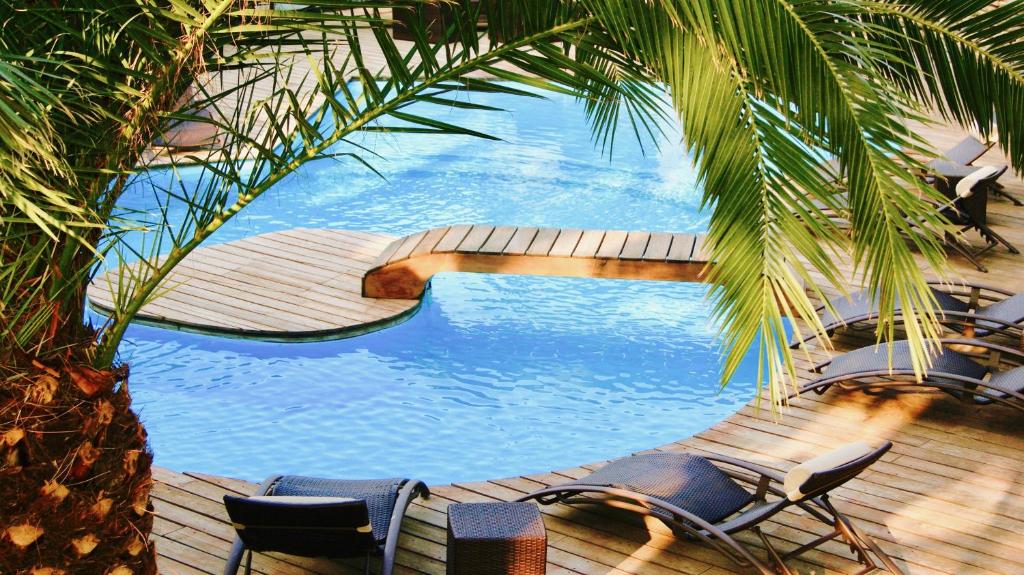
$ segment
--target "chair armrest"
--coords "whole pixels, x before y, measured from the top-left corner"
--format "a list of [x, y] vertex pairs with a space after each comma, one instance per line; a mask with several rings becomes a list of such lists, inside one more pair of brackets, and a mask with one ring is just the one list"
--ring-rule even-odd
[[399, 537], [406, 511], [413, 499], [420, 495], [426, 497], [430, 496], [429, 488], [422, 482], [418, 480], [408, 480], [401, 486], [391, 518], [383, 552], [381, 575], [392, 575]]
[[[1017, 349], [1011, 348], [984, 340], [968, 338], [960, 339], [945, 338], [938, 340], [944, 347], [950, 345], [965, 345], [984, 348], [989, 350], [1011, 355], [1019, 359], [1024, 360], [1024, 351]], [[989, 321], [984, 318], [979, 318], [983, 321]]]

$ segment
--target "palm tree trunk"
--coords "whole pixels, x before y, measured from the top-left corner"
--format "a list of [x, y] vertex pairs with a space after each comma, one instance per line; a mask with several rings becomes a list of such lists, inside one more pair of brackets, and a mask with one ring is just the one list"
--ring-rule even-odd
[[[152, 456], [147, 445], [146, 432], [132, 409], [127, 383], [128, 367], [96, 369], [90, 365], [96, 334], [81, 322], [87, 276], [72, 278], [54, 272], [76, 260], [92, 256], [87, 250], [71, 248], [45, 265], [48, 273], [31, 274], [27, 277], [48, 278], [53, 284], [40, 291], [28, 290], [35, 306], [49, 306], [50, 324], [33, 339], [34, 345], [14, 345], [10, 339], [0, 339], [4, 349], [0, 349], [0, 573], [23, 573], [128, 575], [156, 573], [155, 549], [149, 538], [154, 516], [150, 501]], [[18, 265], [11, 254], [4, 252], [4, 265]], [[6, 336], [17, 331], [18, 325], [5, 325]], [[20, 261], [28, 266], [39, 263]]]

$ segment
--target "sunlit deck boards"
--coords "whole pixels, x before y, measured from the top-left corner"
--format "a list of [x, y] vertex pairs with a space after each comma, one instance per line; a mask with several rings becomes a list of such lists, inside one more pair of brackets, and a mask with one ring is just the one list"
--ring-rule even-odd
[[476, 224], [436, 228], [397, 239], [387, 247], [364, 277], [362, 294], [368, 297], [406, 299], [420, 297], [430, 277], [439, 272], [446, 271], [683, 281], [701, 281], [709, 257], [703, 250], [703, 234], [539, 228]]
[[[394, 238], [366, 232], [329, 230], [296, 229], [257, 236], [233, 242], [199, 248], [178, 265], [162, 285], [168, 288], [162, 295], [142, 308], [140, 321], [178, 329], [270, 339], [322, 338], [357, 334], [398, 321], [415, 310], [419, 302], [415, 300], [379, 300], [363, 298], [360, 294], [362, 274], [371, 267], [377, 256]], [[101, 311], [111, 308], [118, 274], [113, 270], [96, 278], [88, 290], [90, 302]]]

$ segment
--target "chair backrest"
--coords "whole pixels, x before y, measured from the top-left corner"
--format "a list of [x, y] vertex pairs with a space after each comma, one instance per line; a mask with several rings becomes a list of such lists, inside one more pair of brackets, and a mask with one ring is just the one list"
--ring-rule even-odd
[[982, 166], [968, 175], [962, 178], [956, 185], [956, 196], [959, 198], [967, 198], [971, 196], [975, 187], [980, 183], [992, 181], [1000, 176], [1006, 170], [1006, 166], [1001, 167], [995, 166]]
[[333, 497], [262, 496], [240, 497], [225, 495], [224, 500], [228, 514], [240, 538], [247, 548], [254, 551], [273, 551], [308, 557], [344, 557], [359, 556], [378, 549], [372, 530], [365, 500]]
[[795, 502], [801, 501], [819, 496], [850, 480], [876, 461], [891, 448], [892, 442], [887, 442], [875, 449], [862, 441], [845, 445], [830, 452], [814, 458], [794, 467], [786, 474], [783, 487], [789, 500]]
[[968, 165], [982, 156], [990, 149], [991, 145], [980, 141], [972, 136], [968, 136], [959, 143], [945, 152], [944, 157], [953, 162], [964, 165]]

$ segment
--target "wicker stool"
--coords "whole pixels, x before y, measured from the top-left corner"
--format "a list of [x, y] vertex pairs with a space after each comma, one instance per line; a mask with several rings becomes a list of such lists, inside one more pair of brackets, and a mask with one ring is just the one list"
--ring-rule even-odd
[[547, 541], [545, 528], [538, 508], [534, 503], [510, 502], [506, 503], [465, 503], [453, 504], [448, 507], [447, 541], [447, 575], [541, 575], [545, 574]]

